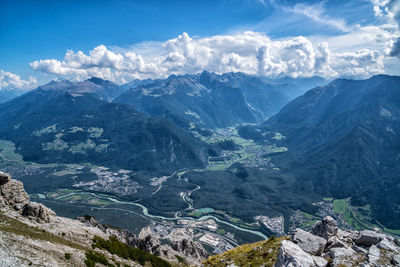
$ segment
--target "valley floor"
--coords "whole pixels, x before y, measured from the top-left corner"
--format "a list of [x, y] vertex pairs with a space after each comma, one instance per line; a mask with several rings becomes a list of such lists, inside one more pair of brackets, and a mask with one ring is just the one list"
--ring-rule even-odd
[[[178, 232], [203, 243], [210, 253], [220, 253], [238, 245], [265, 239], [271, 235], [281, 235], [298, 227], [309, 229], [317, 221], [327, 215], [336, 216], [340, 226], [362, 230], [383, 227], [372, 218], [368, 207], [352, 207], [347, 200], [334, 199], [320, 196], [312, 197], [305, 194], [300, 196], [296, 189], [291, 188], [293, 178], [282, 173], [279, 168], [272, 163], [270, 155], [287, 152], [287, 148], [276, 145], [285, 137], [278, 133], [272, 133], [268, 143], [262, 145], [240, 137], [235, 127], [215, 130], [210, 137], [205, 137], [194, 131], [192, 133], [211, 145], [226, 140], [232, 140], [238, 147], [231, 150], [222, 150], [221, 156], [209, 158], [209, 162], [205, 169], [188, 169], [178, 170], [169, 175], [160, 175], [148, 173], [135, 173], [129, 170], [108, 168], [89, 164], [40, 164], [24, 161], [21, 155], [16, 153], [14, 144], [6, 140], [0, 140], [0, 169], [9, 173], [25, 183], [25, 187], [35, 201], [43, 203], [56, 211], [59, 215], [73, 218], [87, 214], [94, 215], [100, 222], [124, 228], [134, 233], [139, 233], [141, 229], [148, 226], [154, 234], [161, 238]], [[399, 230], [383, 229], [393, 234], [400, 234]], [[181, 231], [182, 227], [189, 231]]]

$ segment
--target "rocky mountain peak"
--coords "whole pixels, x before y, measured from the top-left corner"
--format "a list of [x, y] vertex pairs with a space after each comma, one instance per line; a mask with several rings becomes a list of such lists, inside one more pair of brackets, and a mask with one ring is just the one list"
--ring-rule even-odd
[[101, 84], [99, 85], [106, 83], [111, 83], [110, 81], [104, 80], [100, 78], [96, 77], [91, 77], [93, 78], [89, 78], [88, 81], [89, 81], [96, 84]]

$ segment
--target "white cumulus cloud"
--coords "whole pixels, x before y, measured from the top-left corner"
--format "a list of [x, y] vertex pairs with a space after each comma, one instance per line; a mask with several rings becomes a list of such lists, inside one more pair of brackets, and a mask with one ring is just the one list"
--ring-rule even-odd
[[23, 80], [19, 75], [9, 72], [2, 70], [0, 70], [0, 90], [7, 89], [23, 89], [21, 90], [31, 89], [37, 85], [37, 81], [35, 78], [31, 77], [27, 80]]
[[384, 17], [388, 18], [389, 22], [390, 22], [396, 26], [397, 30], [395, 33], [396, 37], [389, 40], [387, 45], [389, 48], [386, 52], [389, 56], [398, 57], [400, 58], [400, 32], [399, 34], [400, 26], [400, 0], [372, 0], [374, 7], [374, 13], [376, 17]]
[[336, 53], [331, 51], [327, 43], [323, 42], [315, 43], [304, 37], [296, 37], [283, 40], [273, 40], [263, 33], [250, 31], [227, 35], [219, 35], [208, 37], [191, 37], [186, 32], [176, 38], [161, 42], [152, 42], [146, 43], [146, 50], [140, 44], [129, 49], [110, 49], [103, 45], [97, 46], [87, 54], [77, 51], [68, 50], [63, 60], [49, 59], [35, 61], [30, 63], [31, 67], [35, 70], [65, 78], [76, 80], [81, 80], [94, 76], [114, 81], [118, 83], [123, 83], [136, 78], [163, 78], [173, 74], [195, 73], [205, 70], [218, 73], [237, 72], [274, 77], [286, 76], [297, 77], [306, 77], [317, 75], [328, 77], [347, 75], [367, 76], [376, 73], [383, 72], [383, 58], [379, 51], [364, 49]]

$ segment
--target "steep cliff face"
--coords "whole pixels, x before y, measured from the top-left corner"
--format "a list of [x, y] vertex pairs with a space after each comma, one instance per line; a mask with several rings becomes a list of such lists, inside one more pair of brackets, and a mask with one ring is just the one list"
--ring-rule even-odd
[[25, 191], [22, 183], [11, 178], [8, 174], [0, 172], [0, 266], [94, 266], [97, 262], [109, 266], [139, 266], [150, 263], [154, 266], [180, 266], [185, 264], [198, 265], [207, 255], [203, 247], [198, 243], [191, 240], [180, 240], [179, 244], [167, 245], [162, 245], [160, 241], [149, 234], [145, 229], [137, 236], [125, 230], [100, 224], [93, 217], [85, 216], [74, 220], [58, 216], [51, 210], [39, 203], [31, 202], [28, 195]]
[[52, 216], [56, 215], [54, 212], [43, 205], [35, 202], [30, 202], [29, 196], [23, 188], [23, 184], [19, 181], [11, 179], [10, 175], [2, 172], [0, 172], [0, 206], [5, 207], [7, 206], [12, 207], [22, 215], [30, 218], [40, 223], [50, 222]]

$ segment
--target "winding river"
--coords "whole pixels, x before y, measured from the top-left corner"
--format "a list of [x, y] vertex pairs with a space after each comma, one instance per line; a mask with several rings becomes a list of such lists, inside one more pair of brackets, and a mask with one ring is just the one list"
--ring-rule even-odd
[[71, 193], [54, 198], [59, 199], [67, 197], [73, 195], [85, 194], [89, 194], [95, 197], [102, 199], [106, 199], [117, 204], [121, 204], [134, 205], [140, 207], [142, 210], [143, 215], [151, 219], [157, 219], [161, 220], [174, 221], [182, 219], [197, 221], [204, 221], [209, 219], [213, 219], [219, 223], [227, 225], [237, 230], [246, 232], [251, 233], [260, 237], [264, 239], [268, 239], [268, 237], [261, 232], [244, 228], [241, 227], [220, 219], [212, 215], [205, 215], [199, 218], [186, 217], [182, 217], [178, 216], [178, 211], [174, 217], [166, 217], [157, 215], [153, 215], [149, 213], [147, 208], [141, 204], [133, 202], [121, 201], [117, 199], [111, 197], [107, 197], [101, 196], [91, 192], [75, 192]]

